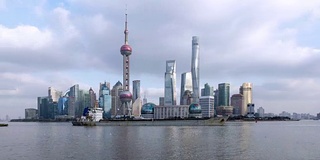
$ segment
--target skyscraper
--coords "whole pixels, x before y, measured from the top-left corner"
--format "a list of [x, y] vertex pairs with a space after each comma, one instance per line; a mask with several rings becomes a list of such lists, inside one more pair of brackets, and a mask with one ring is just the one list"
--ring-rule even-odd
[[193, 36], [192, 39], [192, 54], [191, 65], [192, 83], [193, 91], [193, 101], [194, 103], [198, 103], [199, 101], [199, 93], [200, 95], [199, 86], [200, 82], [199, 81], [199, 53], [200, 55], [199, 38], [197, 36]]
[[70, 87], [68, 103], [68, 116], [71, 118], [75, 118], [76, 110], [78, 110], [79, 106], [79, 93], [80, 95], [79, 89], [79, 85], [77, 84], [75, 85], [71, 87]]
[[221, 83], [218, 85], [219, 95], [218, 102], [218, 106], [230, 106], [230, 84], [228, 83]]
[[214, 96], [214, 88], [213, 87], [209, 87], [211, 86], [207, 83], [205, 84], [203, 89], [201, 89], [201, 96]]
[[191, 72], [184, 72], [186, 73], [182, 73], [181, 76], [181, 84], [180, 99], [180, 105], [184, 105], [183, 102], [183, 97], [185, 93], [185, 91], [190, 90], [188, 91], [192, 92], [192, 77]]
[[213, 117], [214, 115], [214, 97], [212, 96], [202, 96], [201, 98], [200, 96], [199, 102], [201, 106], [202, 112], [202, 117]]
[[89, 89], [90, 101], [90, 108], [96, 108], [95, 103], [96, 105], [96, 95], [92, 88]]
[[136, 99], [140, 97], [140, 80], [134, 80], [133, 83], [133, 94], [132, 103], [134, 103]]
[[125, 36], [125, 44], [121, 46], [120, 50], [121, 54], [123, 57], [123, 90], [120, 94], [119, 96], [122, 104], [122, 107], [126, 110], [125, 115], [127, 115], [131, 116], [131, 108], [130, 103], [132, 99], [132, 95], [129, 90], [130, 88], [129, 81], [130, 83], [130, 61], [129, 57], [132, 53], [132, 49], [131, 47], [128, 43], [128, 37], [127, 18], [127, 14], [125, 14], [125, 28], [124, 32]]
[[122, 92], [122, 84], [119, 80], [113, 87], [111, 91], [112, 101], [111, 100], [112, 105], [110, 106], [112, 106], [111, 113], [112, 117], [116, 116], [117, 115], [123, 115], [124, 113], [124, 111], [122, 107], [121, 106], [121, 102], [119, 98], [120, 92]]
[[106, 83], [102, 84], [104, 85], [100, 85], [101, 95], [99, 97], [99, 105], [101, 109], [102, 107], [104, 111], [103, 116], [105, 118], [111, 118], [111, 96], [110, 89]]
[[176, 64], [175, 60], [167, 60], [166, 63], [165, 81], [165, 88], [164, 103], [165, 107], [167, 105], [176, 105]]
[[231, 106], [233, 106], [233, 115], [241, 115], [242, 106], [243, 100], [243, 95], [241, 94], [233, 94], [231, 97]]
[[241, 112], [241, 116], [242, 114], [243, 116], [247, 114], [248, 113], [247, 109], [247, 105], [250, 103], [252, 103], [252, 84], [250, 83], [243, 83], [241, 87], [240, 88], [240, 94], [244, 95], [243, 96], [243, 100]]

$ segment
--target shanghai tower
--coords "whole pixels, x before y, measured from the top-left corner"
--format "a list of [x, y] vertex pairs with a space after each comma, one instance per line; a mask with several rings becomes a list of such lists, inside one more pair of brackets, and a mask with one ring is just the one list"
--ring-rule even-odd
[[199, 44], [199, 38], [197, 36], [193, 36], [192, 39], [192, 50], [191, 67], [192, 80], [193, 96], [192, 95], [194, 104], [195, 103], [199, 103], [199, 92], [200, 94], [199, 87], [199, 53], [200, 49]]

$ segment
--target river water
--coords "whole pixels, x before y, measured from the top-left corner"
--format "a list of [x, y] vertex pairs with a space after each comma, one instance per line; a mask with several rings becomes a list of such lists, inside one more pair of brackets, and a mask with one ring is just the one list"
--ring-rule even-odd
[[102, 126], [92, 127], [74, 126], [70, 123], [53, 123], [13, 122], [9, 123], [9, 127], [0, 127], [0, 160], [61, 160], [65, 159], [76, 160], [86, 159], [87, 160], [104, 160], [115, 159], [119, 160], [132, 159], [157, 159], [166, 160], [195, 159], [199, 160], [206, 159], [265, 160], [273, 159], [280, 160], [293, 159], [320, 160], [320, 121], [287, 121], [285, 122], [227, 122], [225, 126], [212, 126], [173, 127], [169, 126], [158, 127], [148, 126], [130, 126], [126, 127], [120, 126]]

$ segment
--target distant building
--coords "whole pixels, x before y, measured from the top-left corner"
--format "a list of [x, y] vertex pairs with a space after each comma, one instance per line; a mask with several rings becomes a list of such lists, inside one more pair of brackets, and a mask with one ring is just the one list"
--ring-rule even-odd
[[159, 97], [159, 106], [164, 106], [164, 97]]
[[214, 97], [212, 96], [202, 96], [201, 98], [200, 96], [199, 103], [201, 105], [202, 113], [202, 117], [213, 117], [214, 115]]
[[90, 86], [89, 92], [90, 98], [90, 107], [88, 108], [96, 108], [96, 100], [97, 102], [96, 94]]
[[132, 103], [134, 103], [136, 99], [138, 99], [140, 96], [140, 80], [134, 80], [133, 83], [133, 94]]
[[80, 95], [79, 85], [77, 84], [71, 87], [70, 88], [68, 100], [68, 117], [71, 118], [75, 118], [76, 114], [76, 110], [80, 110], [79, 107], [80, 98], [79, 93]]
[[228, 83], [220, 83], [218, 86], [219, 93], [218, 96], [219, 96], [218, 101], [218, 106], [230, 106], [230, 84]]
[[243, 83], [239, 90], [240, 90], [240, 94], [244, 95], [243, 96], [243, 102], [241, 112], [242, 115], [246, 115], [248, 111], [247, 110], [247, 105], [250, 103], [252, 103], [252, 84], [250, 83]]
[[265, 112], [264, 108], [260, 107], [257, 109], [257, 112], [259, 116], [260, 117], [264, 117], [265, 116]]
[[278, 115], [281, 117], [289, 117], [290, 119], [291, 115], [289, 112], [284, 111]]
[[141, 99], [139, 96], [134, 102], [132, 105], [132, 111], [133, 109], [132, 113], [134, 117], [140, 117], [141, 116], [141, 112], [142, 104]]
[[247, 106], [247, 116], [250, 117], [254, 117], [255, 110], [254, 109], [255, 105], [251, 103], [248, 103]]
[[215, 90], [214, 91], [214, 112], [216, 116], [217, 114], [217, 108], [219, 104], [219, 99], [218, 101], [219, 97], [219, 90], [217, 89]]
[[167, 60], [166, 63], [165, 81], [165, 84], [164, 89], [165, 87], [164, 93], [165, 91], [164, 98], [164, 105], [176, 105], [176, 61], [174, 60]]
[[37, 99], [38, 111], [39, 119], [49, 119], [49, 100], [50, 100], [48, 96], [44, 96], [46, 97], [38, 97]]
[[295, 120], [300, 120], [301, 118], [301, 114], [295, 113], [293, 113], [291, 118]]
[[148, 101], [146, 97], [146, 96], [145, 94], [143, 100], [142, 105], [143, 105], [147, 103], [148, 103]]
[[101, 109], [102, 107], [104, 112], [103, 114], [103, 118], [108, 119], [106, 118], [111, 118], [112, 103], [111, 91], [107, 84], [105, 83], [104, 85], [100, 85], [101, 95], [100, 93], [99, 100], [99, 105]]
[[37, 109], [33, 108], [29, 108], [25, 109], [25, 119], [37, 119]]
[[207, 83], [205, 84], [203, 89], [201, 89], [201, 96], [214, 96], [214, 88], [213, 87], [209, 87], [211, 86]]
[[51, 102], [58, 102], [59, 98], [62, 96], [62, 92], [60, 91], [58, 91], [52, 87], [49, 87], [48, 90], [48, 94], [49, 98], [53, 101]]
[[191, 93], [192, 93], [192, 77], [191, 72], [184, 72], [186, 73], [182, 73], [181, 76], [181, 83], [180, 98], [180, 105], [184, 105], [183, 100], [184, 100], [183, 97], [185, 92], [188, 91]]
[[180, 105], [190, 105], [193, 101], [192, 92], [188, 90], [186, 90], [182, 96], [181, 103]]
[[233, 106], [233, 115], [241, 115], [241, 111], [243, 102], [243, 96], [240, 94], [233, 94], [231, 97], [231, 106]]
[[111, 107], [112, 105], [111, 113], [112, 117], [115, 117], [117, 115], [124, 115], [124, 111], [121, 106], [121, 102], [119, 97], [120, 93], [122, 90], [122, 84], [119, 80], [113, 87], [111, 91], [112, 101], [111, 99], [112, 104]]
[[154, 109], [154, 119], [163, 119], [180, 118], [187, 118], [189, 115], [189, 105], [172, 105], [170, 106], [155, 106]]
[[317, 114], [317, 119], [320, 119], [320, 113]]

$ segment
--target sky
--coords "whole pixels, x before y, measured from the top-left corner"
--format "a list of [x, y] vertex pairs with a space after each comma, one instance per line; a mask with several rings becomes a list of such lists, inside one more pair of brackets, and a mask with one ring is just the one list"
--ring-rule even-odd
[[176, 60], [177, 72], [177, 98], [180, 94], [180, 74], [191, 70], [191, 47], [192, 36], [198, 36], [200, 48], [200, 84], [202, 89], [206, 82], [215, 88], [221, 83], [231, 83], [231, 94], [238, 94], [240, 85], [245, 82], [251, 82], [253, 86], [253, 102], [257, 108], [262, 106], [266, 112], [279, 113], [283, 111], [315, 114], [320, 112], [320, 62], [320, 1], [316, 0], [303, 1], [299, 0], [270, 0], [266, 1], [244, 0], [240, 2], [236, 0], [121, 0], [57, 0], [53, 1], [45, 0], [0, 0], [0, 116], [2, 120], [7, 114], [12, 118], [24, 117], [24, 108], [37, 108], [37, 97], [46, 96], [49, 86], [61, 91], [65, 91], [74, 84], [79, 84], [81, 89], [87, 90], [91, 87], [98, 93], [99, 83], [106, 81], [110, 82], [112, 87], [117, 81], [122, 81], [122, 57], [120, 53], [120, 48], [124, 42], [124, 29], [125, 11], [128, 15], [129, 43], [133, 49], [130, 59], [130, 80], [141, 80], [141, 96], [146, 96], [149, 102], [159, 103], [157, 98], [164, 95], [164, 77], [166, 60]]

